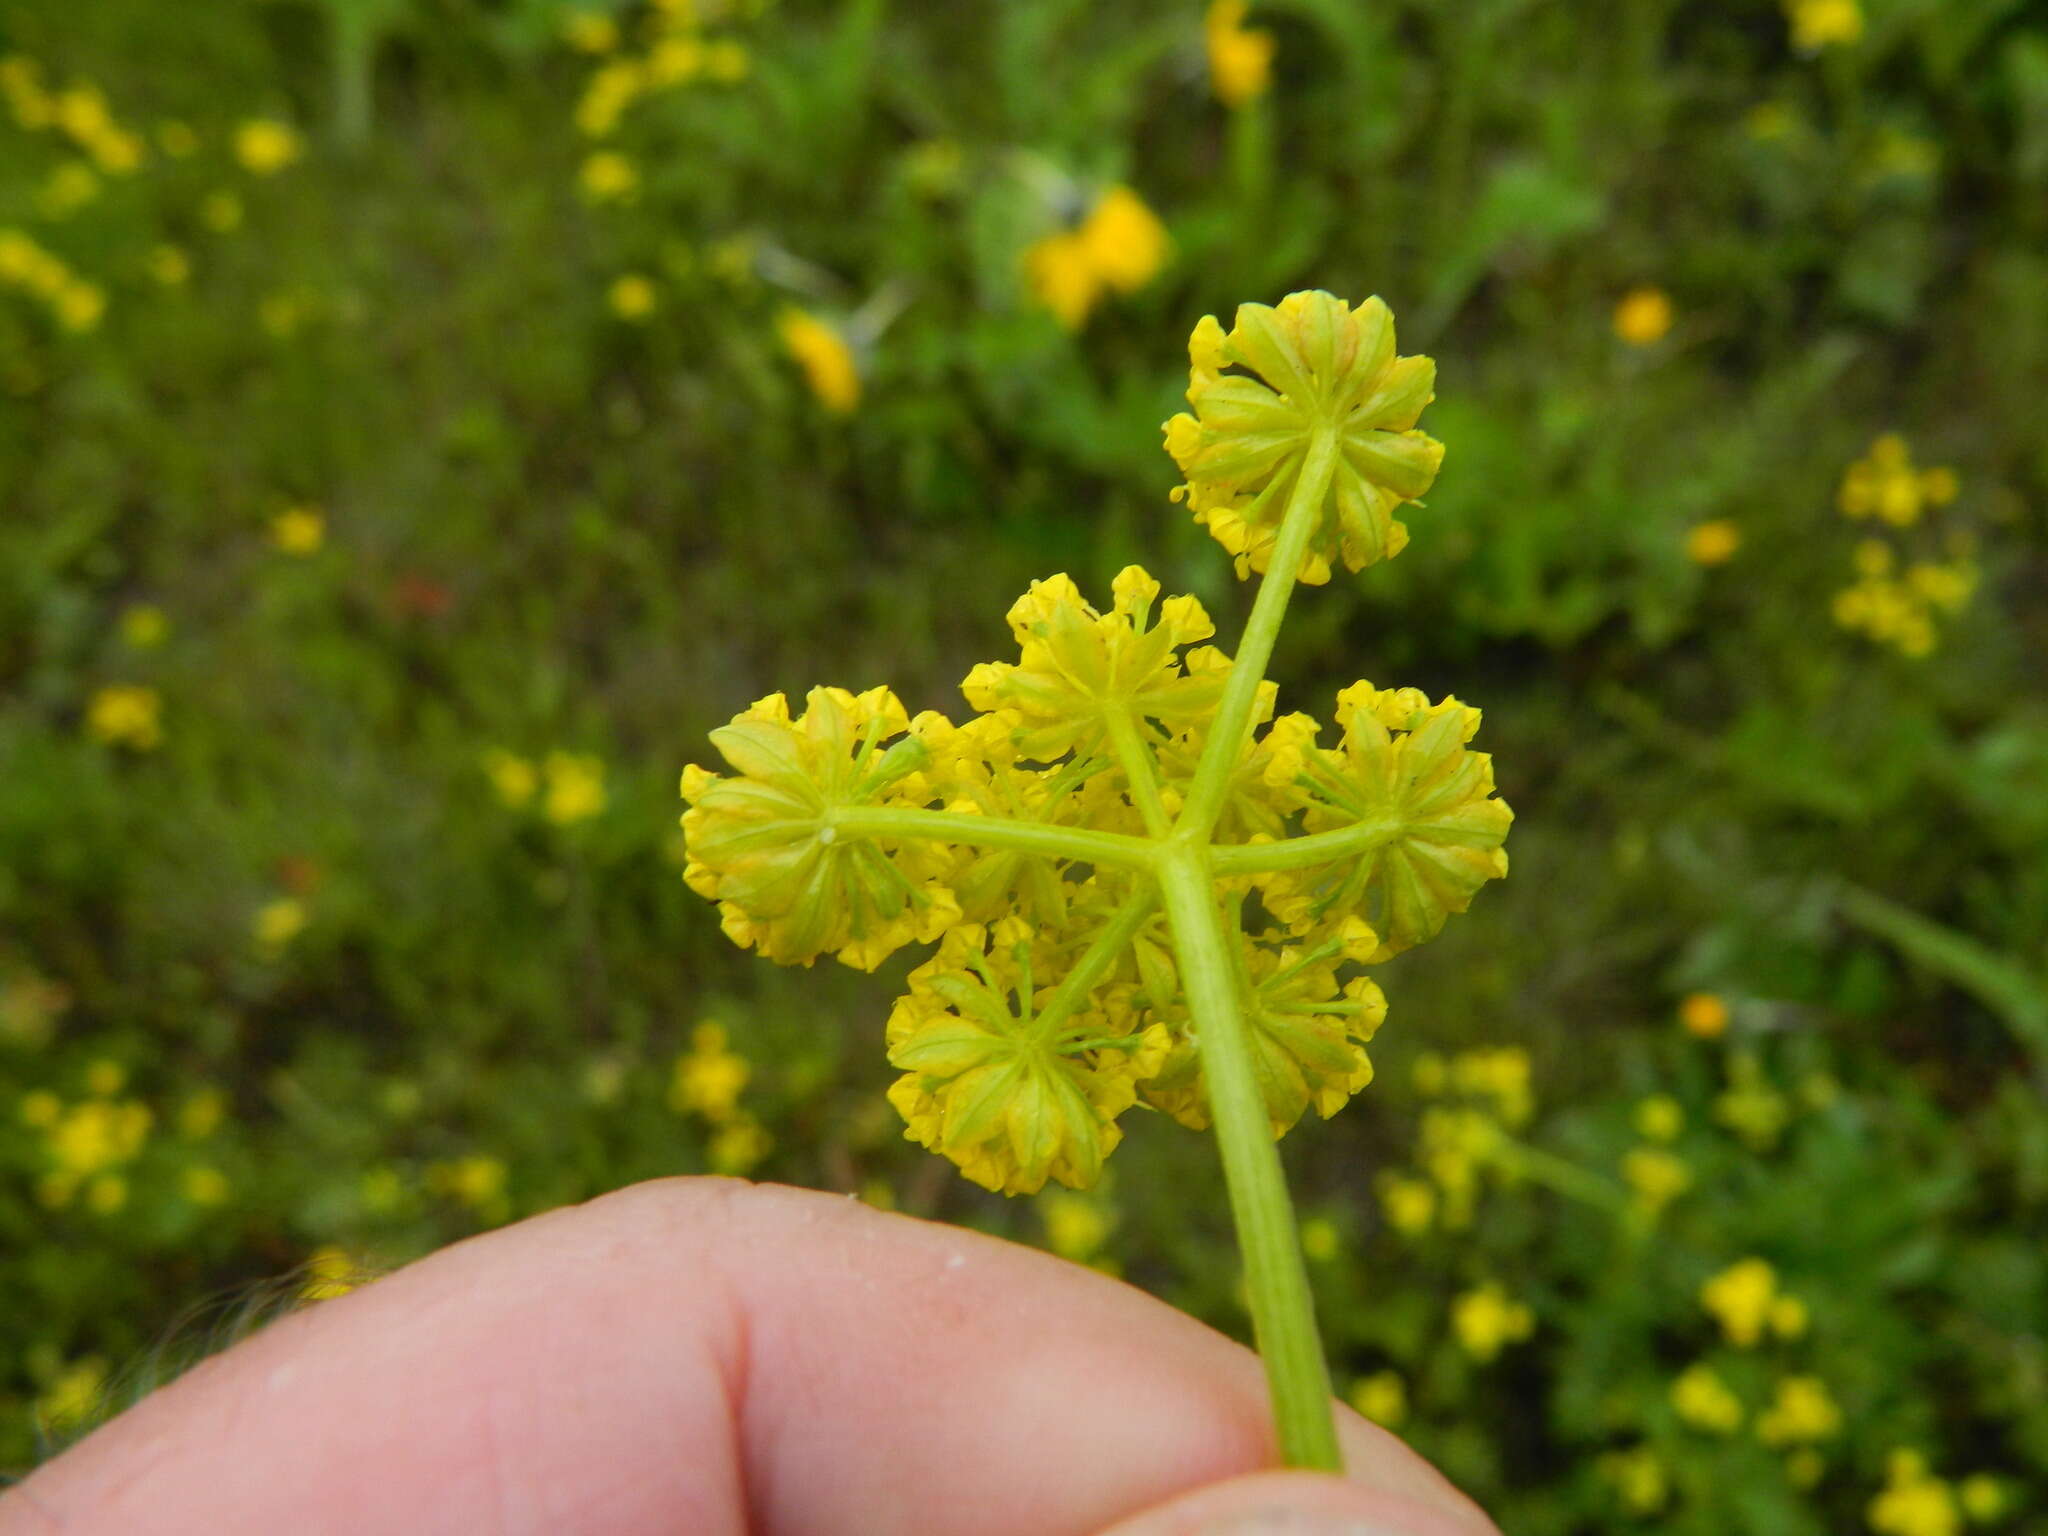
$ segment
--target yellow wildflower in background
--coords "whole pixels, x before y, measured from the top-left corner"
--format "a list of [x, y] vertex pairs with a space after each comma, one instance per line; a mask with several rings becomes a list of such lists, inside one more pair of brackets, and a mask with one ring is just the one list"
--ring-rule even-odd
[[[105, 1178], [139, 1153], [155, 1120], [151, 1110], [140, 1102], [95, 1098], [64, 1108], [44, 1126], [50, 1170], [38, 1186], [38, 1200], [49, 1208], [68, 1206], [80, 1187]], [[116, 1186], [102, 1183], [92, 1205], [104, 1214]], [[48, 1112], [48, 1103], [23, 1103], [25, 1116], [32, 1107], [39, 1116]], [[120, 1185], [113, 1209], [125, 1198], [125, 1185]]]
[[1742, 1260], [1703, 1283], [1699, 1295], [1702, 1306], [1717, 1318], [1728, 1341], [1740, 1349], [1752, 1348], [1761, 1340], [1777, 1296], [1777, 1271], [1766, 1261], [1755, 1257]]
[[91, 167], [81, 160], [66, 161], [54, 169], [38, 193], [38, 205], [46, 216], [53, 219], [62, 219], [99, 197], [101, 182]]
[[1674, 1380], [1670, 1395], [1673, 1408], [1683, 1422], [1696, 1429], [1719, 1435], [1731, 1435], [1741, 1427], [1744, 1411], [1739, 1400], [1717, 1373], [1703, 1363], [1694, 1363]]
[[1171, 241], [1162, 222], [1131, 188], [1117, 184], [1104, 191], [1078, 226], [1045, 236], [1025, 253], [1026, 278], [1034, 300], [1051, 312], [1065, 330], [1078, 330], [1101, 300], [1111, 293], [1130, 294], [1151, 281], [1171, 255]]
[[699, 1024], [693, 1032], [691, 1049], [678, 1057], [668, 1096], [670, 1107], [678, 1113], [695, 1113], [714, 1123], [723, 1123], [733, 1117], [740, 1094], [752, 1073], [748, 1061], [727, 1049], [727, 1036], [723, 1026], [709, 1021]]
[[1062, 1190], [1041, 1192], [1037, 1203], [1044, 1224], [1048, 1246], [1054, 1253], [1075, 1263], [1093, 1263], [1115, 1226], [1111, 1213], [1101, 1200], [1089, 1196]]
[[1682, 1159], [1659, 1147], [1641, 1147], [1630, 1150], [1622, 1159], [1622, 1175], [1635, 1195], [1640, 1209], [1644, 1215], [1653, 1217], [1692, 1185], [1691, 1167]]
[[96, 1417], [100, 1411], [106, 1394], [107, 1366], [103, 1358], [92, 1356], [76, 1362], [59, 1373], [36, 1401], [35, 1418], [45, 1431], [54, 1433], [72, 1430]]
[[1411, 1235], [1427, 1230], [1434, 1219], [1437, 1202], [1436, 1191], [1430, 1183], [1391, 1172], [1383, 1172], [1376, 1181], [1375, 1188], [1388, 1221], [1396, 1230]]
[[1814, 53], [1831, 46], [1846, 46], [1858, 41], [1863, 33], [1864, 20], [1858, 0], [1787, 0], [1786, 6], [1793, 46], [1801, 52]]
[[199, 137], [188, 124], [180, 120], [165, 120], [156, 126], [156, 138], [159, 148], [167, 155], [176, 159], [188, 158], [198, 151]]
[[162, 742], [161, 699], [156, 690], [148, 686], [115, 684], [102, 687], [92, 696], [87, 713], [87, 726], [91, 736], [105, 744], [140, 751], [154, 750]]
[[1774, 1145], [1791, 1117], [1792, 1107], [1787, 1099], [1764, 1075], [1753, 1053], [1738, 1052], [1729, 1061], [1730, 1086], [1715, 1098], [1713, 1109], [1714, 1120], [1740, 1137], [1753, 1151], [1767, 1151]]
[[153, 247], [148, 260], [148, 270], [154, 280], [164, 287], [178, 287], [187, 282], [191, 273], [190, 259], [180, 247], [166, 243]]
[[593, 203], [622, 202], [631, 200], [639, 189], [639, 174], [632, 161], [623, 154], [609, 150], [601, 150], [587, 156], [580, 169], [579, 179], [583, 195]]
[[1317, 1216], [1303, 1221], [1300, 1228], [1300, 1241], [1305, 1256], [1312, 1261], [1326, 1262], [1336, 1256], [1340, 1248], [1339, 1235], [1335, 1226], [1328, 1218]]
[[563, 16], [560, 26], [561, 35], [568, 45], [579, 52], [595, 55], [610, 53], [619, 45], [619, 28], [611, 16], [591, 11], [572, 11]]
[[[1957, 614], [1968, 604], [1979, 579], [1968, 534], [1953, 531], [1947, 536], [1948, 560], [1914, 559], [1900, 573], [1901, 556], [1885, 538], [1861, 538], [1851, 553], [1855, 581], [1835, 594], [1830, 609], [1839, 626], [1914, 658], [1929, 656], [1937, 644], [1937, 618]], [[1837, 494], [1838, 509], [1849, 520], [1873, 520], [1895, 531], [1910, 529], [1957, 498], [1961, 484], [1954, 470], [1945, 466], [1917, 468], [1902, 436], [1886, 433], [1874, 440], [1866, 456], [1847, 466]]]
[[1943, 507], [1954, 500], [1960, 491], [1960, 481], [1952, 467], [1939, 466], [1921, 470], [1915, 464], [1904, 438], [1892, 432], [1874, 439], [1865, 457], [1849, 464], [1837, 493], [1837, 506], [1845, 517], [1855, 520], [1875, 518], [1898, 528], [1917, 524], [1926, 509]]
[[1461, 1052], [1448, 1063], [1449, 1080], [1459, 1093], [1491, 1099], [1501, 1121], [1510, 1128], [1525, 1125], [1533, 1113], [1533, 1095], [1531, 1089], [1531, 1063], [1527, 1052], [1517, 1046]]
[[504, 1221], [510, 1213], [506, 1191], [509, 1169], [502, 1159], [486, 1154], [470, 1154], [457, 1159], [431, 1164], [426, 1171], [426, 1181], [429, 1189], [468, 1207], [489, 1222]]
[[553, 824], [565, 826], [587, 820], [601, 813], [608, 803], [603, 762], [595, 756], [553, 751], [542, 762], [542, 772], [545, 784], [541, 813]]
[[240, 227], [244, 220], [244, 208], [240, 198], [232, 192], [220, 190], [209, 194], [202, 202], [200, 210], [202, 221], [216, 233], [229, 233]]
[[1481, 1364], [1491, 1362], [1507, 1344], [1527, 1339], [1533, 1331], [1534, 1317], [1527, 1305], [1509, 1299], [1496, 1282], [1487, 1283], [1458, 1297], [1453, 1303], [1451, 1317], [1453, 1329], [1465, 1351]]
[[259, 947], [273, 957], [283, 951], [305, 928], [309, 919], [303, 903], [293, 897], [281, 897], [267, 903], [258, 910], [252, 922], [252, 933]]
[[531, 802], [538, 788], [539, 772], [531, 761], [503, 749], [491, 748], [483, 754], [482, 765], [501, 803], [512, 809], [522, 809]]
[[1716, 519], [1696, 524], [1687, 533], [1684, 546], [1687, 559], [1706, 568], [1725, 563], [1739, 550], [1742, 539], [1740, 528], [1732, 520]]
[[607, 63], [593, 73], [575, 110], [575, 121], [580, 131], [591, 138], [603, 138], [613, 132], [627, 108], [645, 92], [648, 83], [645, 69], [637, 60], [619, 59]]
[[1882, 1536], [1955, 1536], [1961, 1526], [1961, 1513], [1949, 1483], [1929, 1473], [1924, 1457], [1913, 1449], [1894, 1449], [1887, 1460], [1887, 1484], [1866, 1509], [1871, 1530]]
[[1393, 1370], [1383, 1370], [1356, 1381], [1349, 1395], [1350, 1405], [1365, 1418], [1388, 1429], [1398, 1428], [1406, 1418], [1409, 1410], [1404, 1380]]
[[1664, 1506], [1669, 1494], [1669, 1476], [1663, 1461], [1646, 1445], [1631, 1450], [1606, 1453], [1597, 1460], [1596, 1467], [1601, 1476], [1613, 1487], [1624, 1505], [1632, 1512], [1641, 1515], [1653, 1514]]
[[260, 176], [274, 175], [298, 159], [302, 151], [301, 138], [291, 126], [274, 119], [250, 119], [239, 125], [234, 134], [233, 149], [236, 160], [249, 173]]
[[1271, 32], [1242, 25], [1248, 8], [1244, 0], [1213, 0], [1205, 16], [1204, 30], [1212, 87], [1219, 101], [1235, 110], [1264, 94], [1270, 88], [1271, 68], [1276, 42]]
[[231, 1186], [225, 1175], [211, 1165], [192, 1165], [183, 1170], [180, 1177], [180, 1192], [187, 1201], [196, 1206], [210, 1208], [225, 1204], [231, 1196]]
[[324, 544], [325, 518], [319, 508], [308, 505], [295, 505], [279, 512], [271, 520], [269, 528], [271, 544], [281, 552], [301, 557], [316, 553]]
[[314, 1302], [332, 1299], [344, 1295], [357, 1288], [367, 1277], [355, 1259], [343, 1248], [337, 1245], [323, 1245], [310, 1255], [304, 1267], [304, 1278], [298, 1291], [301, 1301]]
[[1966, 1517], [1974, 1523], [1992, 1523], [2002, 1518], [2011, 1509], [2012, 1499], [2005, 1485], [1998, 1478], [1978, 1472], [1962, 1479], [1956, 1490], [1959, 1503]]
[[1823, 1381], [1810, 1375], [1784, 1377], [1778, 1382], [1773, 1403], [1758, 1418], [1756, 1427], [1758, 1438], [1766, 1445], [1777, 1447], [1815, 1442], [1832, 1438], [1841, 1431], [1842, 1415]]
[[1637, 1132], [1647, 1140], [1665, 1143], [1674, 1142], [1683, 1131], [1685, 1120], [1683, 1108], [1676, 1099], [1667, 1094], [1655, 1094], [1642, 1099], [1634, 1106], [1632, 1122]]
[[137, 650], [151, 650], [161, 645], [167, 637], [169, 628], [168, 618], [162, 608], [154, 604], [143, 603], [131, 605], [123, 610], [118, 621], [122, 640], [129, 648]]
[[740, 1116], [720, 1129], [713, 1137], [709, 1149], [709, 1161], [714, 1172], [729, 1176], [745, 1176], [765, 1159], [773, 1147], [773, 1137], [751, 1116]]
[[207, 1088], [193, 1093], [180, 1108], [177, 1119], [177, 1127], [180, 1135], [191, 1140], [205, 1140], [212, 1136], [224, 1120], [227, 1108], [226, 1096], [219, 1089]]
[[616, 278], [608, 290], [608, 303], [614, 315], [623, 320], [636, 323], [646, 320], [653, 312], [657, 303], [657, 291], [651, 279], [640, 273], [626, 273]]
[[1715, 1039], [1724, 1034], [1730, 1021], [1730, 1012], [1722, 998], [1713, 993], [1692, 993], [1681, 999], [1678, 1010], [1679, 1021], [1688, 1033], [1702, 1039]]
[[108, 1058], [100, 1058], [89, 1064], [85, 1077], [86, 1092], [95, 1097], [109, 1098], [118, 1094], [128, 1081], [128, 1070], [120, 1063]]
[[813, 394], [829, 412], [839, 415], [851, 414], [861, 399], [861, 382], [853, 351], [841, 331], [817, 316], [794, 306], [785, 306], [778, 315], [775, 327], [785, 349], [800, 367]]
[[1646, 348], [1662, 339], [1672, 327], [1674, 316], [1673, 302], [1662, 289], [1651, 285], [1642, 285], [1628, 291], [1615, 306], [1612, 319], [1614, 334], [1627, 345]]
[[97, 327], [105, 312], [106, 300], [104, 290], [91, 283], [79, 281], [67, 284], [57, 295], [53, 304], [53, 310], [61, 326], [73, 332], [88, 332]]

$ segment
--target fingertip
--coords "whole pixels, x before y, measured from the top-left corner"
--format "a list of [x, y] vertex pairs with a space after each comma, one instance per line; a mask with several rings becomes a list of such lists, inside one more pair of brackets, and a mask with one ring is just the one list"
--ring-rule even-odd
[[1448, 1507], [1438, 1499], [1419, 1500], [1340, 1476], [1305, 1471], [1259, 1472], [1217, 1482], [1178, 1495], [1101, 1531], [1098, 1536], [1498, 1536], [1494, 1527], [1475, 1511]]

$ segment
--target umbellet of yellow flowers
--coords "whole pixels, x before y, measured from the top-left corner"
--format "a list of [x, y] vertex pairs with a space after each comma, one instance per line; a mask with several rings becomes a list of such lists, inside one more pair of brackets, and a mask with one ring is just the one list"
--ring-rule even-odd
[[889, 1015], [886, 1038], [908, 1136], [952, 1159], [975, 1182], [1011, 1194], [1093, 1183], [1120, 1138], [1119, 1118], [1140, 1103], [1219, 1136], [1286, 1460], [1334, 1467], [1327, 1382], [1275, 1142], [1311, 1108], [1328, 1118], [1372, 1078], [1366, 1049], [1388, 1006], [1367, 969], [1432, 937], [1505, 869], [1510, 809], [1495, 795], [1490, 757], [1471, 748], [1480, 712], [1456, 700], [1358, 682], [1336, 696], [1336, 741], [1308, 714], [1276, 715], [1276, 689], [1263, 676], [1292, 588], [1398, 555], [1409, 535], [1397, 515], [1430, 488], [1444, 450], [1415, 425], [1433, 395], [1434, 363], [1398, 356], [1389, 308], [1308, 291], [1199, 324], [1191, 340], [1190, 412], [1165, 423], [1166, 444], [1186, 479], [1176, 496], [1261, 585], [1235, 658], [1218, 649], [1203, 605], [1128, 566], [1098, 609], [1065, 574], [1036, 581], [1007, 615], [1018, 658], [975, 666], [962, 685], [971, 716], [909, 715], [889, 689], [813, 688], [797, 711], [776, 692], [710, 735], [731, 773], [684, 769], [686, 882], [718, 905], [726, 934], [778, 963], [808, 965], [825, 953], [869, 971], [906, 944], [937, 944]]

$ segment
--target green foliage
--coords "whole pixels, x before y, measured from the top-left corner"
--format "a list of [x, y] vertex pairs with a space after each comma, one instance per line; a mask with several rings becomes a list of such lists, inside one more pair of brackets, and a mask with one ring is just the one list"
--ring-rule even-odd
[[[1300, 603], [1271, 668], [1290, 698], [1386, 676], [1480, 701], [1516, 821], [1516, 872], [1431, 946], [1389, 961], [1396, 1004], [1359, 1111], [1289, 1138], [1340, 1385], [1394, 1373], [1411, 1435], [1515, 1530], [1857, 1531], [1906, 1448], [1942, 1479], [1999, 1478], [2021, 1529], [2048, 1496], [2040, 995], [2048, 964], [2047, 586], [2048, 40], [2013, 0], [1866, 0], [1860, 39], [1800, 53], [1778, 4], [1274, 1], [1247, 18], [1276, 41], [1270, 90], [1228, 110], [1212, 97], [1196, 11], [1019, 0], [973, 23], [948, 8], [809, 1], [699, 8], [698, 53], [666, 53], [644, 6], [611, 6], [616, 52], [581, 52], [552, 2], [224, 6], [22, 0], [0, 17], [0, 55], [35, 60], [45, 96], [91, 82], [143, 157], [0, 100], [0, 227], [32, 241], [0, 252], [0, 1465], [19, 1465], [286, 1297], [317, 1250], [398, 1263], [473, 1229], [654, 1175], [724, 1168], [830, 1188], [1064, 1247], [1226, 1324], [1238, 1311], [1210, 1149], [1137, 1107], [1102, 1189], [1005, 1207], [900, 1138], [872, 992], [836, 967], [792, 978], [735, 953], [682, 879], [674, 770], [739, 702], [824, 679], [939, 707], [1026, 580], [1062, 568], [1090, 592], [1136, 561], [1237, 629], [1243, 597], [1184, 508], [1153, 433], [1180, 402], [1191, 321], [1302, 287], [1385, 296], [1443, 380], [1428, 430], [1451, 447], [1404, 557]], [[1921, 658], [1837, 627], [1830, 611], [1873, 536], [1910, 561], [1972, 562], [1976, 588]], [[1069, 244], [1090, 301], [1070, 329], [1033, 296], [1033, 247], [1084, 230], [1116, 187], [1132, 189], [1171, 243], [1143, 275]], [[1910, 528], [1850, 523], [1834, 505], [1845, 469], [1893, 431], [1960, 493]], [[1701, 1285], [1752, 1257], [1810, 1312], [1804, 1333], [1738, 1348], [1701, 1304]], [[1843, 1416], [1817, 1477], [1756, 1433], [1785, 1376], [1818, 1377]], [[1685, 1189], [1640, 1212], [1638, 1102], [1662, 1093], [1679, 1105]], [[859, 403], [831, 409], [777, 327], [792, 306], [840, 339]], [[1460, 1054], [1525, 1046], [1538, 1112], [1516, 1123]], [[1700, 1363], [1736, 1397], [1742, 1428], [1717, 1435], [1678, 1417], [1671, 1386]], [[235, 149], [246, 121], [292, 126], [300, 157], [260, 174]], [[593, 82], [623, 55], [650, 72], [593, 138]], [[1672, 1021], [1688, 992], [1726, 1000], [1727, 1033], [1697, 1041]], [[1429, 1224], [1403, 1232], [1383, 1172], [1433, 1191]], [[348, 64], [329, 23], [347, 14], [376, 34]], [[1464, 1156], [1470, 1219], [1445, 1230]]]

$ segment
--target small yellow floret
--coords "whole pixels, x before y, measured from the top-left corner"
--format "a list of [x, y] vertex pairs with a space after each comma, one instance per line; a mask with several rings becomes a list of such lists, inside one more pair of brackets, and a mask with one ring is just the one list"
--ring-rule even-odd
[[101, 688], [93, 695], [87, 710], [87, 727], [92, 736], [103, 743], [139, 751], [152, 750], [162, 743], [161, 700], [156, 690], [146, 686], [116, 684]]
[[302, 902], [293, 897], [282, 897], [266, 903], [253, 918], [252, 931], [260, 948], [272, 954], [280, 952], [304, 930], [310, 918]]
[[1740, 548], [1742, 537], [1740, 527], [1729, 519], [1716, 519], [1697, 524], [1688, 531], [1685, 542], [1685, 552], [1688, 559], [1696, 564], [1709, 567], [1726, 563]]
[[1717, 1039], [1726, 1032], [1730, 1019], [1730, 1011], [1721, 997], [1711, 993], [1692, 993], [1681, 1000], [1678, 1011], [1679, 1021], [1688, 1033], [1702, 1039]]
[[604, 764], [597, 756], [553, 751], [543, 761], [541, 770], [545, 785], [541, 813], [553, 824], [567, 826], [599, 815], [607, 805]]
[[1846, 46], [1858, 41], [1863, 33], [1864, 19], [1858, 0], [1788, 0], [1787, 7], [1794, 47], [1804, 53], [1814, 53], [1831, 46]]
[[620, 319], [636, 323], [644, 321], [651, 315], [656, 307], [658, 296], [654, 283], [648, 277], [637, 273], [627, 273], [616, 278], [608, 290], [607, 299], [612, 312]]
[[581, 167], [579, 178], [583, 195], [593, 203], [629, 201], [639, 189], [639, 174], [632, 161], [622, 154], [612, 150], [600, 150], [586, 157]]
[[1509, 1299], [1497, 1284], [1490, 1282], [1458, 1297], [1452, 1306], [1452, 1325], [1461, 1345], [1476, 1360], [1483, 1363], [1492, 1361], [1506, 1345], [1529, 1337], [1534, 1327], [1533, 1314], [1526, 1305]]
[[1268, 91], [1276, 42], [1271, 32], [1242, 25], [1248, 8], [1244, 0], [1214, 0], [1205, 16], [1204, 29], [1212, 87], [1219, 101], [1235, 110]]
[[1386, 1428], [1397, 1428], [1407, 1417], [1408, 1405], [1404, 1380], [1392, 1370], [1383, 1370], [1356, 1381], [1349, 1395], [1350, 1405], [1364, 1417]]
[[1682, 1421], [1694, 1428], [1714, 1434], [1731, 1435], [1741, 1427], [1744, 1415], [1740, 1401], [1717, 1374], [1705, 1363], [1694, 1363], [1674, 1380], [1670, 1395], [1672, 1406]]
[[302, 557], [315, 553], [323, 546], [326, 526], [324, 514], [316, 507], [297, 504], [274, 515], [270, 524], [270, 538], [274, 547], [286, 554]]

